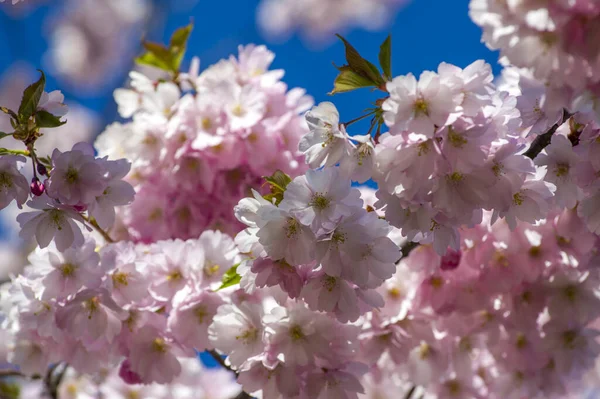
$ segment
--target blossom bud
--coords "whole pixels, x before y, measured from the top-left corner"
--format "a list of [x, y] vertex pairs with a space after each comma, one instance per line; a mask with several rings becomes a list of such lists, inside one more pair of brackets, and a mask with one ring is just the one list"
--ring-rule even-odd
[[143, 381], [139, 375], [130, 369], [130, 364], [129, 359], [125, 359], [121, 364], [119, 371], [119, 376], [125, 383], [130, 384], [139, 384], [143, 382]]
[[440, 269], [445, 271], [452, 270], [456, 269], [459, 265], [461, 260], [462, 253], [460, 250], [456, 251], [449, 247], [446, 253], [441, 259], [440, 264]]
[[37, 172], [42, 175], [47, 176], [48, 174], [47, 168], [43, 165], [43, 164], [39, 163], [37, 165]]
[[45, 189], [44, 185], [38, 178], [34, 177], [31, 182], [30, 189], [31, 187], [31, 192], [36, 196], [40, 196], [44, 193]]

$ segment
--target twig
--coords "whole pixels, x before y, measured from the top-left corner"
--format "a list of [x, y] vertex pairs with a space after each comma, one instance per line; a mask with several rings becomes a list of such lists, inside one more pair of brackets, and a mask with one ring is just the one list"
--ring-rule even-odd
[[100, 227], [95, 219], [82, 215], [83, 219], [93, 227], [96, 231], [102, 235], [106, 242], [110, 243], [114, 243], [115, 241], [111, 238], [109, 234]]
[[341, 123], [342, 125], [347, 126], [366, 118], [375, 113], [375, 111], [371, 111], [371, 112], [351, 120], [347, 122]]
[[411, 398], [415, 392], [417, 387], [415, 386], [417, 385], [413, 385], [409, 391], [407, 393], [404, 398], [405, 399], [411, 399]]
[[569, 113], [567, 110], [563, 110], [563, 116], [561, 121], [552, 126], [547, 132], [542, 134], [535, 138], [528, 150], [523, 154], [527, 157], [533, 159], [546, 147], [550, 144], [552, 137], [559, 127], [567, 121], [573, 114]]

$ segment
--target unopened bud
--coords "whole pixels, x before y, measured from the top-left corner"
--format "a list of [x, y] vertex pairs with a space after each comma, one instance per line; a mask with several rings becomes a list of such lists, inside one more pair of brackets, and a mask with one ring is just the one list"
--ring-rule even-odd
[[47, 176], [48, 172], [46, 167], [43, 164], [39, 163], [37, 165], [37, 172], [42, 175]]
[[31, 182], [30, 189], [31, 187], [31, 192], [36, 196], [40, 196], [44, 193], [45, 189], [45, 187], [43, 183], [38, 179], [34, 177]]

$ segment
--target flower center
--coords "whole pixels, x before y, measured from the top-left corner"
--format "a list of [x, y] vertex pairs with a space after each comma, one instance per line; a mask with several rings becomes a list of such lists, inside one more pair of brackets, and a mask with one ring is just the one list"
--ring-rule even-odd
[[121, 285], [126, 286], [128, 285], [128, 273], [122, 272], [117, 272], [112, 275], [113, 286], [117, 286]]
[[337, 278], [332, 276], [328, 276], [328, 275], [324, 278], [323, 285], [330, 293], [336, 287], [337, 283]]
[[519, 206], [523, 204], [524, 198], [523, 194], [520, 192], [518, 192], [514, 194], [513, 199], [513, 204]]
[[305, 336], [300, 325], [295, 325], [290, 328], [289, 333], [293, 341], [297, 341], [305, 338]]
[[416, 116], [424, 115], [428, 115], [428, 107], [427, 102], [422, 98], [420, 98], [415, 101], [413, 108]]
[[209, 315], [205, 306], [203, 305], [198, 305], [194, 310], [194, 315], [199, 324], [203, 324], [205, 320], [206, 316], [208, 316]]
[[570, 168], [569, 164], [563, 163], [558, 163], [555, 168], [555, 175], [558, 177], [562, 177], [568, 174], [570, 169]]
[[163, 339], [161, 338], [155, 338], [152, 343], [152, 350], [159, 353], [165, 353], [167, 350], [167, 345]]
[[220, 269], [220, 265], [216, 264], [209, 260], [206, 260], [203, 269], [204, 275], [208, 277], [211, 277], [217, 273]]
[[575, 349], [576, 345], [576, 340], [578, 336], [578, 333], [574, 330], [568, 330], [563, 333], [562, 336], [564, 347], [568, 349]]
[[293, 238], [297, 236], [300, 230], [300, 225], [298, 221], [294, 218], [290, 217], [286, 219], [286, 225], [284, 228], [287, 238]]
[[461, 148], [466, 144], [468, 143], [468, 140], [466, 139], [460, 134], [455, 131], [451, 128], [449, 128], [448, 137], [448, 139], [451, 145], [456, 148]]
[[251, 343], [257, 340], [258, 334], [258, 330], [255, 328], [251, 327], [243, 332], [240, 336], [236, 336], [236, 340], [240, 340], [246, 345]]
[[13, 181], [11, 175], [5, 172], [0, 172], [0, 189], [5, 188], [11, 188], [13, 185]]
[[323, 210], [329, 207], [331, 200], [326, 197], [322, 194], [317, 192], [313, 196], [310, 205], [319, 210]]
[[60, 270], [61, 272], [63, 277], [72, 277], [77, 269], [77, 266], [73, 264], [69, 263], [65, 263], [61, 265]]
[[72, 167], [69, 167], [66, 172], [65, 175], [65, 180], [66, 178], [67, 183], [72, 184], [76, 183], [79, 179], [78, 170]]

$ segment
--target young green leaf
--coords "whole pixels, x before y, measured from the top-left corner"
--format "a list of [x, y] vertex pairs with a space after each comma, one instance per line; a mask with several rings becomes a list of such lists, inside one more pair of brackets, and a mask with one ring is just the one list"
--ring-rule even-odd
[[0, 132], [0, 139], [4, 138], [5, 137], [13, 135], [11, 134], [13, 133], [8, 133]]
[[60, 118], [48, 112], [43, 110], [36, 111], [35, 117], [37, 126], [41, 128], [51, 128], [58, 127], [64, 125], [67, 121], [61, 121]]
[[20, 121], [23, 122], [27, 121], [35, 112], [39, 103], [41, 97], [44, 91], [45, 85], [45, 74], [40, 69], [41, 76], [39, 80], [26, 88], [24, 92], [18, 112]]
[[379, 58], [380, 65], [385, 77], [388, 81], [392, 81], [391, 58], [391, 35], [389, 35], [380, 47]]
[[191, 32], [193, 28], [193, 24], [191, 23], [184, 27], [177, 29], [173, 34], [170, 41], [169, 49], [173, 56], [173, 66], [178, 72], [186, 50], [187, 46], [187, 42], [190, 36]]
[[331, 95], [352, 91], [361, 88], [374, 86], [374, 83], [370, 80], [362, 76], [357, 74], [353, 71], [349, 69], [343, 69], [340, 73], [336, 78], [334, 82], [334, 89], [328, 94]]
[[158, 43], [150, 42], [143, 42], [143, 46], [146, 52], [135, 59], [138, 64], [152, 66], [174, 74], [178, 73], [185, 53], [187, 44], [193, 25], [190, 24], [186, 26], [178, 29], [172, 35], [169, 43], [169, 47]]
[[348, 62], [348, 66], [357, 74], [372, 81], [374, 86], [379, 86], [385, 82], [376, 66], [362, 57], [356, 49], [344, 38], [340, 35], [336, 35], [345, 44], [346, 60]]
[[275, 204], [277, 205], [283, 200], [283, 196], [287, 186], [292, 180], [289, 176], [280, 170], [278, 170], [271, 176], [264, 176], [265, 181], [270, 187], [270, 193], [263, 196], [266, 200], [271, 201], [275, 198]]
[[143, 46], [146, 50], [146, 52], [140, 56], [135, 59], [136, 63], [141, 65], [145, 65], [155, 67], [172, 73], [173, 58], [168, 48], [163, 45], [158, 43], [148, 42], [144, 42]]
[[225, 288], [238, 284], [241, 280], [241, 276], [237, 273], [237, 268], [239, 265], [239, 263], [230, 268], [223, 276], [222, 281], [222, 285], [216, 290], [218, 291]]

